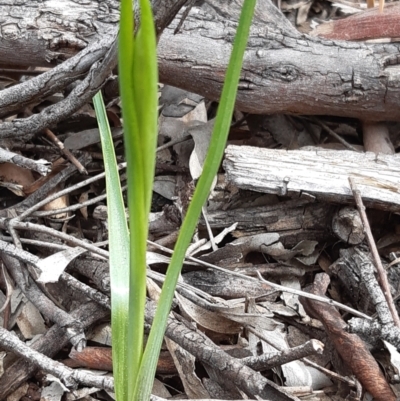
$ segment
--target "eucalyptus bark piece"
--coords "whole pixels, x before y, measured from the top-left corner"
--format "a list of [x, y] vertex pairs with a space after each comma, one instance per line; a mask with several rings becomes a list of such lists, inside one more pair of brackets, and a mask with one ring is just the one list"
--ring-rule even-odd
[[270, 296], [266, 295], [272, 290], [269, 286], [260, 281], [256, 282], [236, 277], [224, 272], [215, 271], [208, 269], [188, 272], [183, 275], [184, 282], [194, 287], [202, 290], [213, 296], [222, 297], [229, 299], [234, 299], [242, 297], [247, 297], [268, 296], [268, 298], [273, 300], [277, 297], [275, 291]]
[[338, 203], [354, 203], [353, 197], [348, 181], [349, 177], [355, 181], [366, 206], [384, 210], [396, 212], [400, 211], [400, 180], [398, 173], [400, 166], [400, 158], [396, 155], [376, 155], [372, 153], [361, 153], [349, 151], [306, 151], [298, 150], [294, 151], [263, 149], [254, 147], [236, 146], [231, 145], [227, 147], [224, 164], [227, 180], [242, 189], [248, 189], [265, 193], [272, 193], [280, 195], [297, 196], [306, 193], [313, 195], [317, 200]]
[[[83, 367], [91, 369], [112, 371], [112, 348], [106, 347], [101, 347], [89, 346], [80, 352], [79, 352], [72, 348], [69, 354], [69, 359], [63, 361], [64, 364], [73, 368], [76, 367]], [[176, 368], [169, 352], [167, 351], [161, 351], [159, 360], [157, 366], [157, 374], [164, 375], [173, 375], [177, 373]]]
[[400, 37], [400, 26], [399, 22], [400, 16], [400, 7], [399, 3], [387, 4], [382, 13], [378, 8], [372, 8], [353, 15], [349, 17], [321, 24], [312, 32], [311, 36], [320, 36], [328, 39], [345, 40], [363, 40], [383, 38], [394, 39]]

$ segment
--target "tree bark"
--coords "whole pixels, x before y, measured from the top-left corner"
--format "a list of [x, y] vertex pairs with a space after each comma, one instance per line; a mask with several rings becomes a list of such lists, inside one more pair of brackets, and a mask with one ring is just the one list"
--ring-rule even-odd
[[[308, 36], [297, 32], [269, 0], [258, 2], [244, 63], [237, 100], [237, 107], [244, 112], [259, 113], [281, 113], [334, 115], [373, 120], [399, 120], [400, 93], [398, 89], [400, 82], [398, 59], [400, 43], [372, 44], [327, 40]], [[0, 41], [0, 57], [12, 66], [52, 66], [70, 57], [115, 27], [118, 21], [118, 3], [110, 0], [101, 2], [94, 1], [68, 0], [61, 2], [42, 1], [16, 2], [11, 6], [3, 0], [0, 4], [0, 9], [3, 16]], [[200, 7], [193, 8], [179, 33], [174, 35], [173, 31], [179, 21], [179, 15], [162, 35], [159, 44], [160, 78], [162, 82], [177, 86], [206, 96], [218, 101], [242, 2], [243, 0], [224, 2], [217, 0], [208, 0]], [[153, 1], [157, 17], [165, 2]]]
[[[398, 109], [400, 104], [399, 79], [399, 66], [395, 65], [400, 48], [398, 43], [378, 44], [326, 40], [301, 34], [295, 30], [269, 1], [261, 1], [258, 5], [244, 62], [237, 100], [237, 107], [242, 111], [261, 114], [280, 113], [333, 115], [370, 119], [375, 120], [398, 120], [400, 116]], [[185, 23], [181, 33], [174, 36], [171, 28], [165, 31], [159, 43], [160, 77], [163, 82], [197, 92], [209, 98], [217, 100], [221, 89], [236, 24], [231, 23], [236, 19], [239, 0], [219, 9], [219, 14], [213, 17], [205, 11], [192, 12]], [[211, 2], [217, 4], [217, 0]]]

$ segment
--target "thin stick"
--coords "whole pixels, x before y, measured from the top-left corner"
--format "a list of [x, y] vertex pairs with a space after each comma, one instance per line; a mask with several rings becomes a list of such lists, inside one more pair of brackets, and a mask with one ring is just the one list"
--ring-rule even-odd
[[364, 226], [364, 230], [370, 250], [372, 255], [373, 261], [378, 273], [378, 281], [380, 284], [393, 319], [394, 324], [398, 327], [400, 327], [400, 320], [395, 307], [391, 293], [389, 283], [387, 277], [386, 272], [382, 264], [375, 241], [373, 237], [367, 216], [365, 210], [366, 210], [362, 200], [361, 193], [357, 186], [355, 180], [349, 176], [350, 187], [353, 193], [354, 198], [359, 212]]
[[65, 148], [64, 144], [62, 143], [52, 131], [45, 127], [44, 131], [47, 136], [56, 146], [65, 156], [77, 169], [81, 174], [87, 175], [88, 173], [86, 169], [80, 162], [71, 152], [69, 149]]
[[[46, 128], [45, 127], [44, 131], [47, 136], [56, 146], [65, 156], [77, 169], [81, 174], [83, 174], [87, 175], [88, 173], [84, 166], [76, 158], [64, 145], [50, 129]], [[28, 116], [32, 116], [33, 112], [29, 109], [27, 108], [25, 111]]]
[[311, 121], [317, 124], [330, 134], [330, 135], [336, 139], [341, 143], [348, 149], [356, 152], [360, 151], [354, 147], [354, 146], [350, 144], [344, 139], [339, 135], [323, 122], [320, 120], [316, 118], [310, 118]]
[[257, 272], [260, 279], [263, 282], [278, 290], [290, 293], [320, 302], [326, 304], [337, 307], [340, 309], [344, 310], [357, 316], [361, 316], [368, 320], [372, 320], [372, 318], [365, 314], [347, 306], [326, 297], [312, 294], [299, 290], [294, 289], [280, 285], [264, 279], [259, 272]]

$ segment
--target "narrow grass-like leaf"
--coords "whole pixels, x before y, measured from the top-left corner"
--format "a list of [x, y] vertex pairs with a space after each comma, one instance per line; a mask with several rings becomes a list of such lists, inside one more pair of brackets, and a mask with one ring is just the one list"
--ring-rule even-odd
[[143, 285], [142, 281], [131, 284], [134, 277], [132, 273], [132, 262], [136, 260], [139, 267], [143, 264], [140, 252], [140, 239], [143, 235], [144, 220], [143, 205], [143, 197], [140, 193], [143, 186], [142, 155], [137, 152], [138, 145], [137, 140], [138, 124], [134, 98], [132, 68], [135, 49], [134, 36], [133, 0], [121, 0], [119, 50], [119, 81], [124, 131], [125, 154], [127, 163], [128, 199], [128, 206], [130, 218], [130, 251], [129, 276], [127, 282], [130, 288], [129, 295], [129, 317], [125, 323], [128, 333], [126, 348], [127, 368], [126, 374], [128, 379], [125, 383], [125, 397], [116, 401], [126, 401], [131, 398], [133, 387], [132, 382], [138, 371], [143, 351], [143, 338], [142, 329], [143, 313], [139, 305], [134, 306], [135, 300], [131, 300], [136, 296], [141, 297], [140, 289]]
[[143, 150], [145, 156], [143, 161], [145, 178], [146, 189], [144, 193], [145, 197], [145, 204], [148, 211], [147, 215], [150, 211], [153, 187], [155, 163], [156, 158], [155, 155], [157, 139], [158, 123], [158, 72], [156, 48], [157, 50], [156, 33], [151, 6], [149, 0], [140, 0], [141, 24], [135, 39], [135, 56], [133, 62], [133, 84], [134, 96], [137, 101], [135, 105], [138, 118], [138, 126], [140, 139]]
[[106, 177], [107, 205], [108, 212], [110, 264], [111, 298], [113, 347], [112, 345], [113, 361], [113, 368], [115, 380], [115, 390], [118, 400], [127, 400], [127, 385], [128, 381], [127, 368], [127, 322], [129, 315], [128, 309], [129, 305], [129, 236], [122, 193], [112, 137], [101, 92], [97, 92], [93, 99], [100, 133]]
[[119, 63], [120, 73], [120, 87], [123, 115], [125, 152], [128, 167], [127, 171], [128, 187], [128, 205], [130, 220], [130, 289], [128, 335], [130, 342], [128, 350], [128, 400], [137, 400], [133, 394], [143, 351], [144, 310], [146, 297], [146, 242], [148, 234], [148, 218], [150, 210], [152, 190], [154, 177], [155, 155], [157, 136], [157, 81], [156, 34], [149, 0], [140, 0], [140, 9], [141, 13], [140, 26], [134, 39], [133, 36], [133, 17], [131, 0], [123, 0], [121, 4], [121, 23]]
[[[136, 308], [141, 314], [129, 324], [129, 334], [131, 339], [140, 340], [141, 350], [143, 354], [143, 340], [144, 312], [146, 297], [146, 254], [148, 231], [148, 218], [150, 211], [154, 177], [156, 145], [157, 141], [158, 103], [157, 89], [158, 79], [156, 48], [156, 34], [150, 2], [146, 0], [140, 0], [140, 26], [135, 37], [135, 48], [132, 69], [134, 104], [137, 117], [138, 129], [134, 134], [134, 147], [135, 157], [141, 156], [143, 179], [142, 183], [132, 188], [136, 196], [129, 198], [129, 211], [138, 207], [137, 200], [141, 195], [141, 227], [136, 224], [131, 230], [131, 294], [130, 309]], [[135, 380], [131, 381], [130, 400], [136, 400], [134, 394]], [[137, 377], [139, 371], [134, 371], [133, 379]]]
[[134, 400], [147, 401], [150, 396], [158, 358], [176, 285], [187, 248], [190, 242], [203, 206], [208, 196], [214, 178], [217, 172], [222, 159], [230, 127], [239, 80], [243, 57], [246, 48], [248, 36], [254, 11], [256, 0], [245, 0], [243, 7], [225, 80], [212, 137], [210, 143], [208, 153], [203, 168], [203, 172], [199, 180], [180, 232], [162, 290], [155, 316], [140, 368]]

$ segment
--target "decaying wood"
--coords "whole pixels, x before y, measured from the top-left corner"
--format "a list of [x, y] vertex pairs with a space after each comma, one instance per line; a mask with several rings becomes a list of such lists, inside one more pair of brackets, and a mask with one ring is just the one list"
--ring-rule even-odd
[[[335, 42], [300, 34], [291, 26], [269, 1], [261, 1], [258, 6], [245, 59], [236, 105], [242, 111], [261, 114], [284, 113], [341, 115], [362, 118], [367, 112], [370, 120], [398, 120], [399, 95], [394, 83], [398, 80], [398, 67], [389, 63], [397, 64], [398, 44], [371, 44], [348, 42]], [[189, 15], [179, 35], [173, 35], [174, 24], [162, 35], [159, 45], [160, 75], [163, 82], [202, 94], [211, 99], [218, 99], [230, 50], [233, 31], [231, 24], [227, 25], [225, 19], [229, 14], [229, 20], [233, 21], [241, 1], [234, 1], [224, 4], [217, 0], [207, 1], [213, 9], [221, 12], [216, 16], [211, 12], [197, 10]]]
[[210, 226], [214, 229], [219, 229], [227, 227], [235, 223], [238, 223], [237, 229], [233, 233], [236, 237], [254, 234], [262, 232], [276, 232], [280, 234], [280, 239], [285, 246], [293, 246], [302, 240], [317, 240], [326, 241], [332, 239], [332, 235], [330, 229], [333, 214], [336, 210], [336, 206], [311, 201], [306, 197], [303, 199], [299, 199], [284, 201], [273, 205], [253, 207], [249, 208], [245, 207], [227, 210], [217, 210], [208, 212], [208, 218]]
[[[193, 330], [186, 325], [181, 323], [176, 319], [170, 317], [168, 323], [166, 330], [166, 336], [178, 344], [187, 351], [200, 360], [209, 365], [219, 372], [221, 380], [220, 384], [225, 385], [234, 381], [235, 385], [251, 397], [258, 396], [274, 401], [279, 401], [300, 400], [285, 391], [285, 389], [278, 386], [258, 373], [244, 365], [237, 359], [231, 357], [217, 346], [201, 332]], [[155, 311], [155, 305], [149, 301], [146, 306], [146, 321], [150, 323], [153, 319]]]
[[[8, 66], [51, 66], [69, 58], [90, 44], [98, 41], [99, 36], [103, 36], [116, 27], [119, 21], [119, 3], [112, 0], [106, 0], [101, 3], [94, 1], [65, 0], [56, 4], [46, 0], [47, 1], [0, 1], [0, 12], [3, 17], [1, 24], [2, 32], [0, 42], [1, 66], [5, 59]], [[187, 0], [153, 0], [155, 23], [159, 34], [164, 30]]]
[[[229, 382], [234, 375], [238, 387], [250, 395], [258, 394], [272, 400], [281, 401], [298, 400], [285, 392], [285, 391], [242, 364], [236, 359], [231, 357], [223, 351], [206, 337], [199, 332], [191, 329], [188, 324], [182, 324], [174, 318], [170, 318], [166, 331], [166, 336], [178, 344], [201, 361], [208, 364], [218, 371], [222, 381]], [[102, 270], [104, 275], [103, 280], [109, 273], [104, 273], [107, 267], [106, 261], [102, 261], [97, 264], [80, 270], [82, 274], [93, 277], [90, 271], [94, 269]], [[146, 308], [146, 320], [150, 323], [153, 319], [155, 311], [155, 306], [152, 302], [148, 302]], [[80, 262], [74, 266], [83, 265]], [[100, 265], [104, 265], [104, 270]]]
[[[241, 80], [237, 105], [240, 110], [259, 113], [276, 112], [343, 115], [362, 118], [367, 108], [370, 119], [399, 119], [398, 108], [400, 104], [398, 62], [399, 44], [376, 45], [327, 41], [300, 34], [284, 19], [283, 15], [267, 0], [258, 4]], [[234, 234], [239, 237], [260, 232], [279, 232], [284, 245], [295, 245], [302, 239], [324, 240], [332, 238], [330, 231], [332, 214], [338, 207], [314, 201], [351, 202], [351, 195], [347, 185], [348, 174], [355, 177], [369, 205], [398, 212], [398, 161], [396, 157], [372, 156], [352, 152], [340, 154], [336, 153], [308, 152], [307, 156], [297, 160], [292, 152], [274, 151], [264, 171], [264, 159], [254, 161], [255, 148], [251, 148], [251, 154], [242, 167], [251, 178], [257, 171], [257, 188], [251, 183], [248, 189], [271, 192], [280, 195], [302, 195], [291, 201], [284, 201], [273, 206], [209, 212], [212, 228], [221, 228], [238, 221], [240, 226]], [[0, 55], [13, 65], [54, 67], [63, 60], [68, 61], [47, 72], [42, 77], [0, 93], [0, 115], [4, 117], [24, 106], [41, 101], [51, 94], [62, 91], [74, 80], [96, 75], [99, 70], [90, 67], [96, 63], [104, 63], [101, 76], [81, 82], [81, 91], [74, 91], [76, 97], [89, 100], [93, 91], [97, 90], [115, 65], [115, 53], [109, 52], [109, 44], [115, 50], [114, 35], [118, 20], [118, 4], [111, 0], [103, 2], [71, 0], [63, 2], [41, 1], [11, 5], [0, 0], [0, 9], [5, 17], [0, 38]], [[177, 35], [171, 33], [178, 23], [177, 19], [161, 38], [159, 47], [160, 75], [162, 80], [218, 100], [242, 0], [229, 1], [207, 0], [201, 9], [194, 7]], [[252, 371], [246, 363], [224, 353], [221, 348], [184, 322], [171, 317], [166, 333], [204, 364], [221, 386], [232, 383], [252, 398], [261, 397], [278, 401], [296, 399], [258, 373]], [[0, 126], [0, 133], [4, 137], [31, 136], [49, 124], [58, 122], [63, 111], [63, 117], [77, 110], [77, 102], [65, 112], [61, 104], [28, 120], [9, 120]], [[71, 263], [70, 267], [88, 276], [100, 289], [109, 290], [108, 262], [101, 260], [85, 264], [86, 257]], [[0, 380], [0, 393], [3, 397], [22, 382], [33, 369], [21, 361], [17, 361]], [[37, 344], [43, 354], [53, 355], [67, 343], [67, 336], [55, 325]], [[157, 32], [161, 32], [171, 20], [173, 7], [177, 11], [186, 0], [173, 1], [157, 0], [152, 2], [156, 10]], [[164, 209], [160, 219], [151, 225], [153, 232], [164, 234], [178, 227], [180, 216], [172, 206]], [[241, 283], [241, 295], [264, 295], [269, 288], [261, 282], [248, 287]], [[77, 318], [81, 328], [109, 312], [95, 310], [84, 322]], [[274, 363], [282, 363], [302, 355], [292, 350]], [[263, 368], [271, 366], [264, 356], [251, 360]], [[47, 193], [37, 191], [23, 205], [27, 206]], [[378, 390], [390, 401], [391, 393], [381, 386], [381, 378], [378, 374]], [[227, 257], [232, 248], [227, 246], [213, 255]], [[313, 343], [312, 349], [302, 349], [303, 353], [321, 351], [322, 345]], [[147, 306], [147, 322], [152, 320], [154, 304]], [[248, 148], [240, 148], [238, 160], [243, 161]], [[335, 328], [324, 319], [331, 334], [337, 335]], [[346, 352], [360, 344], [348, 341]], [[343, 324], [335, 313], [331, 314], [342, 330]], [[340, 339], [351, 339], [340, 329]], [[110, 352], [108, 348], [106, 362], [110, 367]], [[169, 7], [166, 18], [158, 17]], [[108, 64], [103, 62], [106, 53], [110, 59]], [[218, 283], [229, 287], [233, 281]], [[236, 165], [227, 174], [235, 174]], [[61, 340], [53, 336], [55, 332], [62, 336]], [[277, 171], [283, 175], [271, 177]], [[44, 120], [52, 111], [53, 117]], [[258, 245], [253, 251], [263, 249]], [[12, 57], [6, 57], [13, 49]]]
[[[356, 318], [351, 319], [348, 323], [351, 332], [358, 334], [373, 344], [382, 339], [386, 340], [399, 349], [400, 348], [399, 333], [399, 329], [393, 324], [393, 320], [386, 301], [374, 275], [372, 263], [369, 257], [363, 249], [357, 248], [341, 249], [339, 259], [331, 266], [330, 271], [338, 277], [350, 298], [352, 303], [360, 310], [367, 311], [368, 308], [371, 314], [376, 310], [378, 315], [378, 319], [370, 322]], [[397, 288], [399, 280], [398, 272], [391, 272], [390, 280], [392, 288]], [[375, 306], [375, 309], [370, 307]]]
[[27, 298], [39, 309], [41, 313], [53, 322], [57, 323], [61, 327], [66, 328], [71, 343], [79, 349], [83, 349], [86, 344], [86, 340], [83, 328], [82, 322], [71, 317], [72, 316], [54, 304], [39, 288], [37, 284], [28, 274], [26, 279], [26, 267], [15, 258], [10, 256], [4, 252], [1, 252], [1, 258], [11, 273], [14, 280]]
[[[246, 236], [264, 232], [276, 232], [280, 234], [280, 239], [285, 246], [294, 246], [303, 240], [311, 240], [328, 241], [333, 239], [330, 228], [333, 216], [338, 206], [310, 201], [309, 196], [302, 199], [288, 200], [272, 205], [234, 208], [226, 210], [216, 210], [208, 211], [207, 217], [211, 228], [218, 230], [229, 227], [236, 222], [237, 227], [232, 234], [236, 237]], [[151, 235], [158, 237], [179, 229], [180, 222], [179, 214], [174, 205], [166, 205], [162, 212], [152, 214], [149, 228]], [[92, 216], [101, 220], [107, 220], [107, 206], [99, 205]], [[200, 219], [200, 227], [204, 228], [205, 224], [204, 219]]]
[[348, 321], [349, 332], [359, 335], [363, 338], [367, 339], [371, 342], [385, 340], [391, 344], [399, 350], [400, 348], [400, 331], [397, 327], [393, 325], [389, 326], [383, 325], [377, 320], [371, 321], [366, 321], [365, 319], [357, 318], [353, 318]]
[[359, 189], [366, 206], [397, 212], [400, 211], [400, 195], [399, 191], [400, 181], [398, 174], [400, 163], [400, 158], [395, 155], [376, 155], [372, 153], [360, 153], [349, 151], [296, 151], [276, 150], [239, 146], [228, 146], [224, 163], [227, 179], [240, 188], [281, 195], [298, 196], [303, 193], [308, 193], [320, 200], [341, 203], [353, 203], [353, 196], [349, 186], [348, 177], [353, 178]]
[[[360, 216], [362, 220], [367, 241], [377, 273], [377, 278], [380, 285], [380, 291], [383, 292], [384, 298], [387, 302], [387, 306], [390, 311], [393, 321], [390, 323], [394, 323], [399, 329], [400, 325], [400, 319], [394, 303], [386, 271], [383, 266], [374, 237], [373, 236], [367, 215], [365, 206], [364, 206], [360, 191], [352, 178], [350, 178], [349, 181]], [[361, 256], [365, 256], [360, 264], [365, 266], [366, 275], [372, 280], [373, 273], [371, 273], [373, 270], [368, 258], [364, 255]]]
[[[356, 279], [359, 290], [364, 292], [364, 297], [368, 299], [375, 308], [380, 322], [384, 325], [389, 325], [393, 326], [393, 321], [387, 301], [384, 296], [383, 291], [379, 285], [377, 279], [374, 274], [374, 266], [369, 256], [361, 248], [351, 248], [341, 250], [341, 257], [336, 261], [332, 267], [332, 271], [336, 273], [340, 277], [343, 284], [347, 286], [344, 280], [348, 281], [351, 280], [354, 284]], [[352, 294], [350, 290], [348, 294]]]

